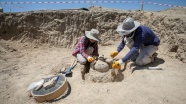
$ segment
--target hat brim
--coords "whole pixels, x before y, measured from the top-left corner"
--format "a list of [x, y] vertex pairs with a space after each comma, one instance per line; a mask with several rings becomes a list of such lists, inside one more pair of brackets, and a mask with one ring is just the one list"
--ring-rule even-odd
[[96, 41], [101, 41], [101, 39], [97, 38], [94, 37], [90, 35], [90, 31], [85, 31], [85, 35], [87, 38], [92, 39]]
[[118, 26], [116, 31], [118, 32], [122, 32], [127, 33], [125, 34], [126, 36], [128, 32], [129, 33], [131, 33], [132, 32], [140, 26], [140, 23], [136, 21], [134, 21], [135, 27], [130, 30], [125, 30], [122, 28], [123, 24], [123, 23]]

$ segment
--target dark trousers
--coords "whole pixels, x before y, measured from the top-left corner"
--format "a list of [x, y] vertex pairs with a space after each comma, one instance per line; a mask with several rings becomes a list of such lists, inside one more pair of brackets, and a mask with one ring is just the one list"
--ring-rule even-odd
[[85, 80], [85, 74], [88, 73], [89, 73], [90, 67], [90, 63], [88, 61], [84, 66], [83, 70], [81, 71], [82, 75], [82, 79]]

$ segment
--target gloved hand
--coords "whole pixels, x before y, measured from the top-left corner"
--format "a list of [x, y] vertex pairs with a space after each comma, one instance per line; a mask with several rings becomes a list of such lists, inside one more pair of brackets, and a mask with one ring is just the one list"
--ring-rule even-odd
[[118, 61], [113, 62], [112, 67], [114, 69], [121, 69], [121, 65], [123, 62], [121, 59]]
[[88, 62], [93, 62], [95, 59], [93, 57], [89, 56], [88, 57]]
[[114, 52], [111, 52], [110, 56], [113, 58], [118, 55], [118, 52], [116, 51], [112, 51]]

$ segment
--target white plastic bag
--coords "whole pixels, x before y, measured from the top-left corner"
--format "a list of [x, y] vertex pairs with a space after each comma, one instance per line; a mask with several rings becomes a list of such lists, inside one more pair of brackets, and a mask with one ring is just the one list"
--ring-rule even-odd
[[41, 81], [36, 82], [32, 82], [29, 86], [27, 90], [28, 91], [29, 91], [34, 88], [43, 84], [44, 84], [44, 79], [39, 80]]

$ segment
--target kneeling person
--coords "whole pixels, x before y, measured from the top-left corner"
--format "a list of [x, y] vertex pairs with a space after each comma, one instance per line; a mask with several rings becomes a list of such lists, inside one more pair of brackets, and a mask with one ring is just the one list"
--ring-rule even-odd
[[78, 62], [82, 65], [84, 65], [84, 69], [81, 71], [82, 75], [82, 79], [84, 80], [85, 79], [84, 77], [85, 73], [88, 73], [90, 69], [90, 63], [94, 61], [96, 57], [97, 58], [99, 56], [98, 49], [98, 42], [101, 41], [98, 36], [99, 36], [99, 31], [96, 29], [91, 29], [91, 31], [85, 31], [85, 36], [80, 37], [77, 44], [76, 45], [74, 50], [72, 54], [72, 55], [76, 57]]
[[[122, 64], [125, 62], [126, 62], [131, 59], [131, 60], [133, 59], [137, 65], [142, 66], [150, 63], [154, 61], [154, 57], [156, 56], [156, 53], [155, 53], [158, 49], [159, 43], [160, 45], [160, 41], [159, 39], [152, 30], [148, 27], [141, 25], [140, 24], [138, 21], [134, 21], [132, 18], [128, 18], [124, 20], [122, 24], [117, 27], [117, 32], [118, 32], [121, 37], [122, 35], [122, 40], [117, 49], [118, 50], [110, 53], [111, 57], [115, 57], [124, 47], [124, 46], [128, 46], [130, 50], [123, 58], [118, 61], [115, 61], [112, 66], [113, 68], [120, 69]], [[137, 58], [133, 58], [136, 56], [137, 56]]]

